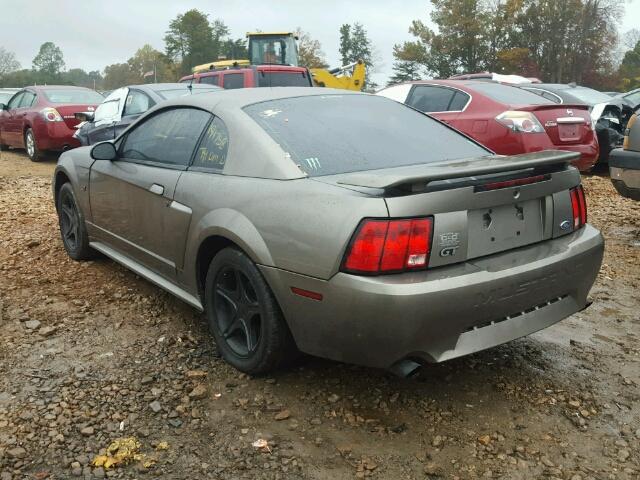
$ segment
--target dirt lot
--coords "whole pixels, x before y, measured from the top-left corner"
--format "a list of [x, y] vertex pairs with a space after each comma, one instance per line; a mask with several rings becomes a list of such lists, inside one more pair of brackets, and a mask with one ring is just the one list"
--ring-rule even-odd
[[[249, 378], [219, 360], [200, 314], [107, 259], [84, 263], [69, 261], [60, 243], [49, 183], [55, 160], [33, 165], [22, 152], [3, 152], [0, 158], [0, 479], [127, 478], [287, 479], [292, 478], [462, 479], [475, 478], [639, 479], [640, 470], [640, 204], [619, 198], [606, 177], [585, 177], [590, 219], [607, 237], [605, 261], [592, 294], [594, 303], [588, 310], [536, 335], [466, 358], [423, 368], [415, 379], [398, 379], [385, 372], [308, 358], [293, 369], [268, 378]], [[135, 437], [141, 458], [111, 469], [90, 465], [116, 439]], [[266, 440], [266, 448], [252, 446], [257, 439]]]

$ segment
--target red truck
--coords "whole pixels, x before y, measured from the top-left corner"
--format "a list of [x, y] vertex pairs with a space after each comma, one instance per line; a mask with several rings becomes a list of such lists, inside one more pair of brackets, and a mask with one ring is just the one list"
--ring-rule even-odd
[[189, 75], [181, 78], [179, 83], [201, 83], [215, 85], [227, 89], [258, 87], [287, 87], [291, 86], [304, 87], [313, 87], [313, 80], [307, 68], [283, 65], [243, 65], [241, 66], [213, 70], [206, 72]]

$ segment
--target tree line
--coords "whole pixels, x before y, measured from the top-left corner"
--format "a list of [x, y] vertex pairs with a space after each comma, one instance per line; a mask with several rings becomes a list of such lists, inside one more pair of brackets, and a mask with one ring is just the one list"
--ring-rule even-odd
[[[446, 78], [454, 74], [486, 71], [535, 77], [548, 82], [573, 82], [606, 90], [627, 90], [640, 86], [640, 31], [636, 30], [627, 33], [620, 40], [617, 27], [624, 12], [624, 0], [430, 0], [432, 28], [419, 18], [411, 22], [408, 33], [414, 38], [393, 46], [394, 64], [389, 84], [424, 78]], [[164, 50], [160, 51], [147, 44], [141, 47], [126, 61], [105, 66], [103, 71], [85, 71], [79, 67], [66, 70], [62, 50], [51, 42], [44, 43], [33, 60], [31, 68], [21, 68], [13, 53], [0, 47], [0, 86], [21, 86], [35, 84], [70, 84], [108, 90], [125, 85], [149, 82], [173, 82], [190, 72], [194, 66], [222, 58], [247, 58], [245, 38], [233, 38], [227, 26], [221, 18], [210, 19], [206, 13], [192, 8], [171, 20], [164, 37]], [[343, 65], [363, 59], [369, 72], [374, 72], [378, 63], [378, 55], [365, 27], [358, 22], [341, 25], [338, 30], [340, 59]], [[320, 42], [298, 27], [299, 62], [302, 66], [326, 68], [328, 64]], [[369, 80], [366, 89], [373, 90], [378, 86]]]
[[431, 28], [418, 18], [408, 28], [414, 39], [394, 46], [394, 68], [390, 83], [429, 77], [446, 78], [454, 74], [486, 71], [535, 77], [547, 82], [567, 83], [572, 82], [605, 90], [627, 90], [640, 86], [640, 45], [636, 33], [630, 32], [625, 36], [637, 37], [619, 64], [619, 33], [617, 28], [624, 13], [624, 0], [431, 0], [432, 10], [430, 17], [436, 28]]
[[[223, 58], [232, 59], [248, 58], [246, 39], [231, 37], [229, 29], [221, 18], [210, 20], [207, 14], [194, 8], [176, 16], [170, 23], [164, 37], [164, 51], [160, 51], [147, 44], [143, 45], [125, 62], [107, 65], [102, 72], [96, 71], [86, 72], [78, 67], [66, 71], [63, 54], [60, 48], [51, 42], [45, 42], [32, 62], [32, 68], [22, 68], [14, 54], [0, 47], [0, 86], [15, 87], [37, 84], [66, 84], [89, 87], [101, 90], [110, 90], [125, 85], [153, 82], [175, 82], [182, 76], [189, 74], [194, 66]], [[364, 27], [358, 23], [342, 25], [339, 30], [341, 59], [346, 64], [362, 59], [372, 68], [374, 61], [372, 43]], [[296, 33], [298, 37], [299, 64], [311, 68], [327, 68], [328, 64], [320, 42], [298, 27]]]

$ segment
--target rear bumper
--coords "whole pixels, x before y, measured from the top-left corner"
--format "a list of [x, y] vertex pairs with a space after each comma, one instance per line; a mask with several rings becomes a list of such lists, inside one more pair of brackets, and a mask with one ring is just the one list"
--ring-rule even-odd
[[599, 146], [595, 142], [590, 144], [573, 145], [563, 146], [554, 146], [556, 149], [580, 153], [580, 157], [581, 158], [571, 163], [582, 172], [591, 170], [598, 160], [599, 154]]
[[73, 136], [75, 129], [70, 128], [63, 122], [41, 122], [34, 126], [34, 132], [39, 150], [50, 150], [59, 151], [80, 146], [80, 142]]
[[611, 151], [609, 163], [610, 171], [610, 177], [615, 188], [622, 196], [636, 200], [640, 200], [640, 152], [625, 150], [619, 148]]
[[[601, 263], [604, 246], [603, 238], [596, 229], [588, 225], [578, 231], [561, 238], [468, 262], [421, 272], [375, 277], [363, 277], [340, 273], [326, 281], [263, 266], [261, 269], [275, 293], [299, 348], [306, 353], [341, 361], [375, 367], [388, 368], [405, 359], [440, 362], [495, 346], [547, 327], [586, 307], [588, 292], [594, 282]], [[291, 294], [291, 286], [322, 293], [324, 299], [317, 301]]]

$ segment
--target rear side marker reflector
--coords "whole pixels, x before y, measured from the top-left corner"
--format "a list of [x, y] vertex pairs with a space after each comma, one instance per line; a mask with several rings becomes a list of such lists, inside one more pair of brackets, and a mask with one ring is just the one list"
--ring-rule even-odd
[[342, 270], [346, 272], [372, 275], [413, 270], [427, 268], [431, 246], [433, 223], [433, 217], [390, 220], [366, 219], [361, 222], [353, 237], [349, 246], [342, 265]]
[[586, 201], [582, 185], [576, 187], [571, 189], [570, 192], [573, 220], [573, 229], [576, 230], [585, 225], [587, 221], [587, 210]]
[[550, 179], [550, 175], [538, 175], [534, 176], [523, 178], [494, 182], [476, 186], [475, 189], [476, 192], [481, 191], [487, 191], [500, 189], [526, 185], [537, 183]]
[[320, 293], [307, 290], [296, 287], [291, 287], [291, 291], [295, 294], [304, 297], [312, 299], [312, 300], [321, 301], [323, 300], [323, 295]]

